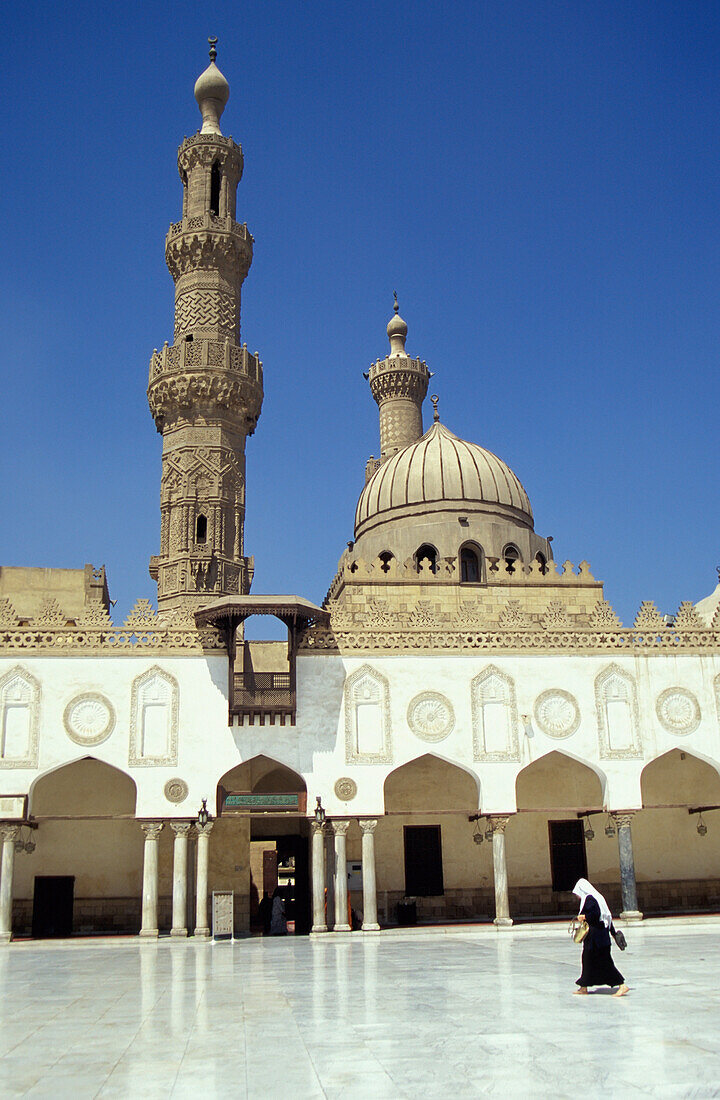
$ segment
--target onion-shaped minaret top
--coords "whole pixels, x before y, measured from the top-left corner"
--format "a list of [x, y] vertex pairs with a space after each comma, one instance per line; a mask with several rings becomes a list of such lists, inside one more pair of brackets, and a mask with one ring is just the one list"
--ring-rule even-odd
[[402, 355], [406, 356], [405, 345], [408, 331], [408, 327], [405, 321], [399, 314], [399, 305], [397, 297], [397, 292], [394, 292], [394, 314], [387, 326], [387, 334], [390, 341], [390, 356]]
[[194, 94], [202, 115], [203, 122], [200, 133], [210, 133], [221, 134], [220, 125], [220, 118], [228, 101], [230, 92], [228, 82], [215, 64], [217, 39], [212, 37], [208, 39], [211, 47], [209, 54], [210, 58], [210, 64], [197, 80], [194, 89]]

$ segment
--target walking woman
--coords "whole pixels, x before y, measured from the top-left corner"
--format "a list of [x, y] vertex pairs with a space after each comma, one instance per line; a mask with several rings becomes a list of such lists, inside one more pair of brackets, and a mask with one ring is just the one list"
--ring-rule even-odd
[[590, 930], [583, 941], [582, 958], [582, 973], [576, 983], [579, 988], [573, 991], [577, 994], [588, 994], [588, 986], [603, 986], [618, 987], [613, 996], [624, 996], [629, 991], [623, 976], [615, 966], [611, 956], [610, 942], [611, 928], [614, 932], [611, 913], [604, 896], [593, 887], [587, 879], [580, 878], [572, 891], [580, 899], [579, 922], [587, 922]]

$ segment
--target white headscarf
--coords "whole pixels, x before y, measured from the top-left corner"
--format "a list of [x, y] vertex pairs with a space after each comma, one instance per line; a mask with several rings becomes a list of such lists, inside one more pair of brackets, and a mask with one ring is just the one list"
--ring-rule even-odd
[[581, 877], [576, 884], [572, 892], [580, 898], [580, 908], [579, 912], [581, 912], [587, 896], [592, 896], [597, 902], [600, 908], [600, 913], [601, 919], [605, 927], [609, 929], [612, 923], [612, 916], [608, 905], [604, 897], [599, 891], [595, 889], [587, 879]]

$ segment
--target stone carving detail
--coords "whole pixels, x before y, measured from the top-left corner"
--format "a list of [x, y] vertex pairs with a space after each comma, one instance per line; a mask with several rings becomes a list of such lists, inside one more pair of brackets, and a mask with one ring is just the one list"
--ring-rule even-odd
[[38, 739], [41, 690], [39, 681], [23, 667], [17, 665], [0, 677], [0, 769], [19, 769], [36, 768], [38, 764]]
[[99, 745], [110, 737], [114, 729], [116, 718], [112, 705], [106, 697], [96, 692], [86, 692], [70, 701], [64, 709], [63, 722], [67, 736], [76, 744], [87, 746]]
[[546, 630], [566, 629], [571, 625], [565, 605], [560, 601], [550, 601], [546, 612], [542, 619], [542, 623]]
[[221, 329], [229, 335], [233, 335], [237, 329], [237, 303], [234, 295], [215, 289], [211, 290], [189, 290], [178, 297], [175, 309], [175, 332], [176, 338], [181, 334], [196, 328], [204, 328], [208, 327]]
[[167, 781], [164, 787], [164, 796], [168, 802], [176, 804], [182, 803], [188, 797], [189, 789], [187, 784], [182, 778], [174, 778]]
[[232, 936], [234, 929], [234, 895], [232, 891], [213, 891], [213, 930], [215, 936]]
[[409, 704], [407, 712], [407, 722], [413, 734], [421, 740], [429, 742], [438, 742], [447, 738], [453, 730], [455, 723], [455, 717], [451, 701], [441, 694], [433, 691], [425, 691], [414, 697]]
[[659, 696], [656, 703], [656, 713], [659, 721], [665, 730], [674, 735], [686, 736], [692, 734], [698, 727], [701, 717], [700, 707], [694, 694], [683, 687], [672, 687], [663, 691]]
[[716, 708], [718, 720], [718, 724], [720, 725], [720, 674], [714, 678], [714, 689]]
[[592, 627], [599, 629], [615, 630], [623, 625], [611, 605], [607, 600], [600, 600], [596, 605], [590, 618], [590, 623]]
[[704, 624], [697, 613], [693, 604], [689, 601], [683, 601], [680, 605], [673, 624], [673, 629], [685, 631], [698, 630], [704, 629]]
[[616, 664], [612, 664], [602, 671], [595, 679], [595, 700], [601, 758], [616, 759], [641, 758], [643, 753], [640, 732], [640, 719], [635, 680], [630, 674]]
[[494, 665], [489, 665], [471, 682], [471, 695], [474, 759], [490, 761], [511, 761], [520, 759], [517, 710], [514, 680]]
[[666, 630], [666, 625], [663, 620], [661, 615], [653, 601], [643, 601], [636, 617], [634, 624], [634, 629], [654, 632]]
[[5, 596], [0, 599], [0, 627], [15, 627], [19, 622], [19, 618], [10, 600]]
[[127, 617], [124, 623], [125, 628], [138, 629], [143, 630], [152, 629], [158, 625], [158, 617], [157, 613], [151, 605], [149, 600], [141, 598], [137, 600]]
[[335, 782], [334, 789], [334, 793], [339, 800], [346, 802], [352, 801], [356, 797], [358, 788], [356, 783], [352, 778], [346, 777], [342, 777]]
[[387, 678], [366, 663], [346, 678], [344, 689], [346, 764], [392, 763], [391, 727], [389, 696], [389, 686]]
[[499, 624], [502, 629], [519, 630], [533, 629], [535, 625], [531, 616], [522, 608], [519, 600], [514, 599], [508, 601], [507, 605], [500, 614]]
[[57, 600], [51, 597], [46, 599], [43, 603], [34, 621], [37, 624], [41, 626], [64, 626], [67, 622], [67, 616], [60, 606]]
[[177, 764], [179, 704], [179, 693], [177, 680], [159, 667], [155, 666], [133, 680], [131, 696], [129, 766], [172, 766]]
[[411, 617], [411, 623], [421, 628], [436, 627], [443, 623], [439, 616], [439, 609], [436, 604], [426, 601], [419, 600]]
[[146, 841], [158, 842], [159, 836], [164, 826], [164, 822], [160, 821], [147, 821], [143, 822], [140, 822], [140, 827], [145, 835]]
[[576, 731], [580, 722], [580, 711], [575, 697], [568, 692], [561, 689], [550, 689], [540, 694], [536, 700], [534, 710], [535, 721], [540, 730], [548, 736], [553, 738], [562, 739], [572, 736]]
[[99, 603], [87, 605], [82, 612], [77, 621], [78, 627], [89, 628], [112, 628], [113, 624], [108, 611], [103, 605]]

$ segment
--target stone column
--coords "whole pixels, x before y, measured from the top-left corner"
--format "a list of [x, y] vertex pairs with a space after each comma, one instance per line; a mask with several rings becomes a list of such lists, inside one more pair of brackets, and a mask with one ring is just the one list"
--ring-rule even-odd
[[360, 819], [359, 824], [362, 834], [362, 866], [363, 888], [363, 916], [362, 931], [379, 931], [380, 927], [377, 918], [377, 898], [374, 836], [378, 819]]
[[329, 931], [334, 927], [335, 911], [334, 867], [335, 863], [334, 833], [330, 822], [325, 823], [325, 850], [324, 854], [326, 871], [325, 876], [326, 891], [325, 898], [325, 922]]
[[327, 933], [327, 926], [325, 918], [325, 893], [324, 826], [315, 821], [311, 821], [312, 843], [312, 890], [313, 914], [312, 933]]
[[194, 937], [207, 938], [211, 935], [208, 921], [208, 883], [209, 843], [210, 835], [214, 822], [209, 822], [204, 825], [196, 825], [197, 835], [196, 880], [196, 915]]
[[627, 920], [643, 920], [643, 915], [638, 906], [631, 828], [632, 812], [625, 812], [619, 813], [613, 812], [612, 816], [618, 829], [618, 843], [621, 887], [622, 907], [621, 918]]
[[14, 870], [15, 842], [19, 834], [20, 826], [7, 823], [0, 823], [0, 840], [2, 844], [2, 854], [0, 874], [0, 943], [8, 943], [12, 937], [13, 876]]
[[508, 883], [505, 844], [505, 830], [510, 816], [493, 816], [489, 818], [492, 830], [492, 844], [496, 915], [493, 922], [498, 927], [511, 926], [513, 922], [509, 912]]
[[142, 923], [140, 933], [140, 937], [153, 938], [158, 938], [158, 848], [159, 836], [163, 826], [163, 821], [142, 822], [141, 827], [145, 835], [142, 898]]
[[187, 928], [187, 873], [188, 839], [192, 823], [186, 822], [171, 822], [171, 828], [174, 832], [173, 867], [172, 921], [171, 937], [186, 937], [188, 933]]
[[348, 819], [333, 819], [331, 825], [334, 833], [335, 849], [334, 874], [335, 910], [334, 932], [350, 932], [351, 928], [348, 922], [347, 860], [346, 853], [346, 836], [350, 823]]

